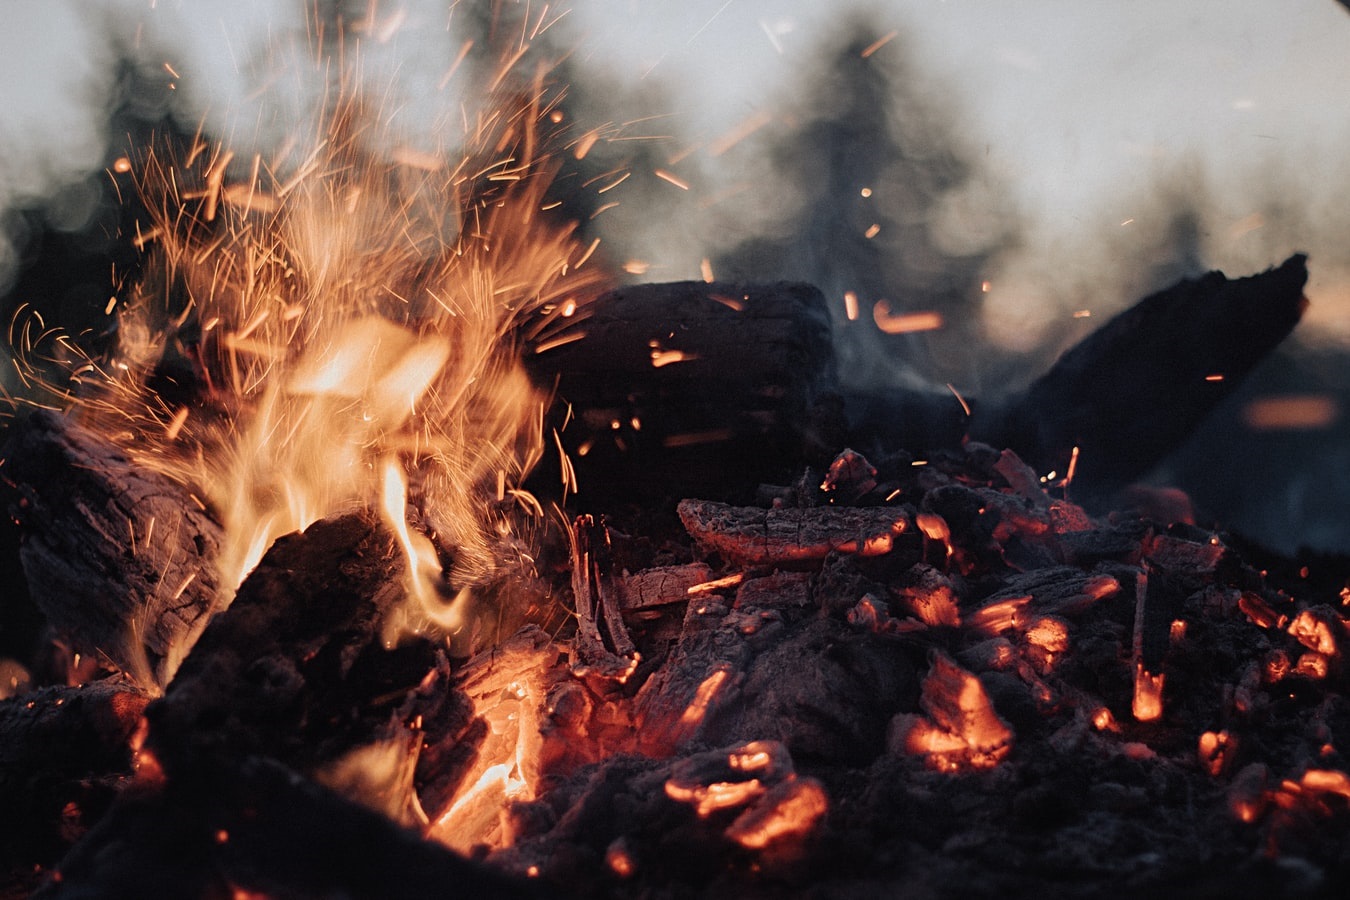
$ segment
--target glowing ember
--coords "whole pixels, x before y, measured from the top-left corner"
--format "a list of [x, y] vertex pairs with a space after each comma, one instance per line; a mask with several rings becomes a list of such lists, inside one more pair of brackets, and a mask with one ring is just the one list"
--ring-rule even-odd
[[828, 810], [828, 797], [822, 785], [814, 778], [790, 778], [771, 789], [753, 806], [736, 819], [726, 831], [727, 836], [747, 849], [761, 849], [772, 843], [810, 833]]
[[979, 680], [942, 653], [933, 652], [932, 666], [922, 685], [920, 704], [928, 717], [900, 716], [892, 723], [888, 744], [895, 751], [926, 756], [931, 767], [943, 771], [993, 768], [1012, 751], [1013, 731], [998, 715]]
[[1201, 734], [1198, 743], [1198, 758], [1201, 766], [1211, 775], [1216, 777], [1224, 773], [1232, 763], [1237, 751], [1237, 741], [1226, 729], [1218, 732], [1207, 731]]
[[1136, 720], [1142, 722], [1155, 721], [1163, 715], [1163, 692], [1165, 677], [1161, 671], [1155, 674], [1147, 671], [1142, 663], [1137, 663], [1135, 668], [1134, 689], [1132, 700], [1132, 713]]

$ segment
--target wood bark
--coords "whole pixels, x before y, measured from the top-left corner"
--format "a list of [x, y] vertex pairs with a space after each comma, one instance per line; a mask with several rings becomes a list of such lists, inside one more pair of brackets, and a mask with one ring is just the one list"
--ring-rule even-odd
[[31, 596], [53, 627], [70, 639], [78, 652], [101, 655], [142, 682], [165, 682], [219, 601], [219, 577], [215, 566], [222, 530], [189, 489], [155, 472], [140, 468], [112, 442], [83, 426], [75, 417], [37, 409], [18, 425], [3, 451], [3, 472], [8, 504], [21, 532], [20, 556]]

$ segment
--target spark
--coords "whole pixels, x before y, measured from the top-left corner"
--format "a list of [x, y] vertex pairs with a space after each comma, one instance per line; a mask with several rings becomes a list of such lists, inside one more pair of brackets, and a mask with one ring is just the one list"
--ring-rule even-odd
[[691, 187], [688, 183], [677, 176], [663, 169], [655, 169], [653, 173], [659, 178], [669, 183], [682, 190], [688, 191]]
[[881, 228], [880, 224], [874, 223], [864, 232], [864, 237], [867, 239], [872, 239], [880, 232]]
[[972, 411], [968, 403], [959, 391], [954, 387], [952, 383], [945, 383], [948, 390], [955, 396], [962, 408], [967, 418], [971, 417]]
[[676, 350], [654, 350], [651, 354], [651, 360], [653, 368], [662, 368], [672, 364], [694, 360], [698, 358], [696, 355], [688, 354], [682, 351]]
[[1067, 492], [1075, 477], [1080, 455], [1080, 447], [1076, 444], [1072, 449], [1070, 459], [1062, 485], [1063, 489]]
[[875, 41], [861, 52], [860, 56], [865, 59], [869, 58], [899, 35], [898, 30], [892, 30]]
[[197, 577], [198, 573], [195, 571], [188, 575], [175, 591], [169, 600], [172, 602], [178, 600]]
[[586, 331], [580, 331], [570, 332], [537, 345], [533, 351], [536, 355], [545, 353], [562, 346], [584, 339], [586, 335]]
[[710, 284], [715, 282], [711, 261], [706, 257], [701, 260], [700, 267], [700, 271], [703, 281]]
[[883, 299], [873, 305], [873, 318], [878, 328], [886, 334], [901, 334], [937, 330], [944, 326], [943, 316], [937, 311], [922, 311], [900, 314], [892, 311], [888, 302]]
[[574, 269], [580, 269], [591, 257], [600, 244], [600, 238], [595, 238], [584, 252], [580, 258], [573, 266]]
[[858, 320], [860, 314], [858, 297], [855, 291], [846, 291], [843, 297], [847, 320], [854, 321]]
[[722, 6], [707, 19], [690, 37], [686, 43], [686, 47], [690, 45], [730, 6], [733, 0], [725, 0]]
[[458, 54], [447, 71], [442, 77], [437, 86], [438, 90], [443, 90], [448, 84], [460, 67], [474, 45], [474, 41], [470, 39], [464, 42], [461, 47]]
[[166, 440], [173, 441], [177, 439], [189, 415], [189, 407], [183, 406], [178, 411], [170, 422], [165, 432]]
[[574, 157], [578, 160], [583, 160], [588, 154], [598, 140], [600, 135], [598, 131], [592, 130], [583, 135], [576, 143], [573, 151]]

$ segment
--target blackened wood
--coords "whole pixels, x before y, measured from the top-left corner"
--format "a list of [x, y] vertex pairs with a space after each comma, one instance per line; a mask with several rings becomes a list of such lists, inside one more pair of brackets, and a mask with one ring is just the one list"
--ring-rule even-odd
[[1305, 308], [1306, 257], [1299, 254], [1267, 272], [1233, 281], [1214, 271], [1151, 295], [1120, 314], [1064, 354], [1052, 368], [1003, 409], [978, 409], [971, 435], [996, 445], [1013, 447], [1038, 470], [1065, 472], [1074, 446], [1081, 448], [1073, 488], [1080, 496], [1109, 492], [1139, 477], [1179, 444], [1297, 324]]
[[121, 670], [143, 681], [165, 681], [204, 623], [220, 597], [216, 561], [222, 531], [189, 489], [158, 473], [136, 465], [119, 447], [70, 416], [38, 409], [16, 426], [3, 452], [3, 483], [9, 508], [21, 531], [20, 556], [32, 598], [52, 624], [83, 653], [104, 655]]
[[834, 386], [830, 320], [823, 295], [813, 286], [786, 282], [753, 285], [693, 282], [629, 286], [607, 292], [583, 308], [569, 332], [585, 337], [554, 347], [542, 342], [528, 361], [541, 384], [556, 385], [559, 421], [569, 412], [572, 418], [561, 436], [578, 472], [582, 500], [670, 490], [674, 496], [753, 489], [757, 481], [789, 479], [803, 455], [803, 446], [824, 443], [812, 434], [822, 423], [816, 403], [823, 389]]
[[546, 891], [531, 883], [506, 877], [460, 858], [447, 849], [313, 784], [275, 761], [254, 758], [228, 764], [204, 763], [190, 779], [172, 780], [163, 791], [136, 789], [124, 793], [108, 816], [62, 861], [58, 876], [35, 896], [54, 898], [201, 897], [262, 896], [283, 897], [418, 898], [445, 896], [487, 898], [562, 896], [557, 886]]
[[633, 673], [640, 659], [620, 613], [620, 589], [608, 531], [603, 520], [597, 521], [590, 515], [577, 516], [572, 527], [572, 585], [578, 622], [575, 640], [576, 658], [572, 670], [579, 677], [591, 676], [621, 684]]
[[437, 654], [426, 640], [412, 640], [392, 649], [384, 648], [381, 633], [384, 618], [403, 597], [404, 557], [393, 536], [369, 514], [361, 513], [320, 521], [301, 533], [280, 538], [241, 586], [230, 608], [212, 619], [164, 695], [146, 712], [151, 724], [148, 743], [171, 778], [205, 759], [236, 760], [249, 755], [268, 756], [306, 772], [361, 745], [387, 736], [384, 729], [392, 720], [457, 716], [466, 729], [471, 717], [465, 704], [414, 693], [424, 677], [438, 669]]
[[150, 696], [122, 679], [93, 682], [79, 687], [52, 686], [0, 701], [0, 811], [0, 877], [54, 863], [78, 835], [95, 823], [111, 803], [121, 782], [130, 776], [132, 763], [130, 743]]

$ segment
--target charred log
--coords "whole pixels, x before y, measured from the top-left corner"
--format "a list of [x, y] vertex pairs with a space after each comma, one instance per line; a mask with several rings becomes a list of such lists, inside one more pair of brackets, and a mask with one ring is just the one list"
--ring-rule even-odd
[[581, 338], [559, 346], [540, 345], [531, 363], [541, 383], [557, 385], [557, 395], [574, 420], [561, 432], [586, 499], [628, 498], [655, 490], [673, 490], [679, 496], [719, 494], [789, 477], [808, 444], [833, 444], [827, 408], [817, 404], [834, 380], [829, 318], [823, 295], [811, 285], [788, 283], [750, 285], [684, 282], [626, 287], [606, 293], [585, 307], [574, 330]]
[[446, 895], [497, 898], [543, 896], [533, 885], [487, 870], [307, 780], [274, 761], [254, 757], [226, 765], [204, 764], [193, 779], [173, 780], [165, 790], [133, 790], [126, 792], [110, 814], [63, 860], [57, 877], [35, 896], [54, 898], [277, 896], [290, 897], [417, 898]]
[[925, 452], [956, 447], [967, 434], [997, 447], [1011, 447], [1039, 471], [1066, 471], [1074, 446], [1081, 451], [1076, 478], [1084, 494], [1107, 494], [1143, 474], [1186, 437], [1297, 324], [1305, 306], [1306, 257], [1297, 255], [1268, 272], [1234, 281], [1215, 271], [1144, 298], [1073, 348], [1026, 391], [1011, 398], [964, 401], [947, 390], [841, 388], [830, 338], [830, 318], [825, 299], [816, 288], [799, 284], [748, 285], [689, 282], [621, 287], [594, 300], [574, 327], [575, 339], [538, 345], [532, 363], [538, 380], [557, 387], [563, 444], [573, 459], [586, 503], [627, 498], [658, 488], [674, 495], [740, 499], [758, 480], [785, 484], [802, 464], [823, 466], [844, 447]]
[[3, 451], [4, 484], [8, 505], [21, 531], [20, 556], [30, 593], [51, 624], [85, 654], [106, 656], [116, 667], [146, 683], [166, 681], [221, 598], [216, 561], [221, 531], [191, 490], [155, 472], [137, 466], [114, 443], [88, 429], [73, 417], [38, 409], [19, 424]]
[[[244, 582], [230, 608], [213, 619], [163, 697], [146, 712], [151, 725], [147, 744], [171, 778], [189, 776], [206, 759], [221, 765], [252, 756], [270, 757], [306, 774], [338, 778], [343, 759], [363, 747], [392, 742], [415, 761], [419, 723], [431, 723], [433, 738], [454, 741], [469, 731], [473, 715], [467, 699], [448, 684], [448, 667], [428, 640], [414, 640], [386, 649], [381, 638], [382, 620], [403, 597], [403, 558], [392, 535], [363, 513], [318, 522], [303, 533], [281, 538]], [[387, 793], [382, 804], [395, 820], [410, 821], [411, 773], [402, 781], [377, 787]]]
[[1183, 282], [1145, 298], [1069, 350], [1049, 371], [1001, 410], [979, 411], [971, 433], [979, 439], [1014, 448], [1041, 471], [1065, 471], [1075, 446], [1080, 449], [1076, 484], [1082, 493], [1105, 494], [1140, 476], [1177, 445], [1291, 332], [1305, 310], [1306, 257], [1300, 254], [1263, 273], [1230, 281], [1217, 271]]
[[[0, 873], [6, 874], [49, 866], [105, 813], [132, 771], [131, 740], [150, 697], [122, 680], [108, 680], [77, 687], [49, 687], [0, 702], [0, 810]], [[0, 896], [8, 896], [10, 888], [0, 881]]]

